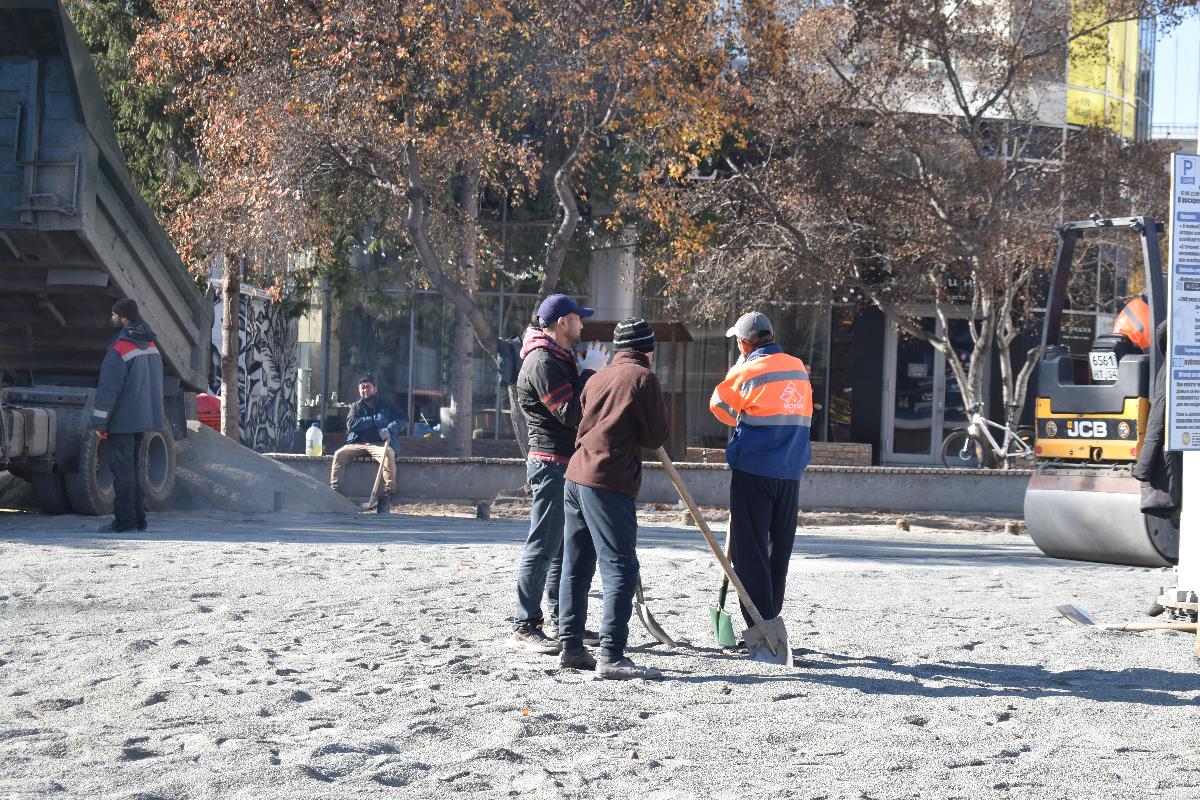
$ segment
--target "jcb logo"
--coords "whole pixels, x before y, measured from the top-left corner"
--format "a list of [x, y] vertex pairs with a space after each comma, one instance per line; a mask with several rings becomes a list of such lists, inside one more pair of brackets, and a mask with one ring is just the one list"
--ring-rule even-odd
[[1095, 421], [1087, 420], [1069, 420], [1066, 425], [1066, 433], [1068, 437], [1077, 438], [1093, 438], [1104, 439], [1108, 437], [1108, 433], [1107, 422], [1102, 420]]

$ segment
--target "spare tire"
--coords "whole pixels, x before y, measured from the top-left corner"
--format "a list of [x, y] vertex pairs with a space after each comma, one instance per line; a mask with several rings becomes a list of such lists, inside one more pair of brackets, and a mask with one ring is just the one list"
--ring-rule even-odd
[[105, 516], [112, 513], [115, 494], [112, 472], [109, 466], [107, 442], [101, 440], [95, 431], [89, 430], [83, 434], [80, 446], [78, 472], [65, 475], [66, 493], [75, 512], [82, 515]]
[[139, 459], [141, 466], [138, 478], [142, 488], [147, 509], [155, 511], [163, 511], [169, 507], [175, 486], [176, 468], [176, 449], [171, 426], [167, 422], [162, 430], [143, 434]]

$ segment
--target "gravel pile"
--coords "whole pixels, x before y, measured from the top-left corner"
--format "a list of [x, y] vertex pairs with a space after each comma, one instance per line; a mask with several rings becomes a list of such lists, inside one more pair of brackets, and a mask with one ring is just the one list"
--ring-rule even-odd
[[1055, 613], [1054, 605], [1075, 601], [1106, 622], [1137, 619], [1169, 572], [1047, 560], [1023, 537], [951, 530], [896, 531], [894, 524], [801, 529], [784, 616], [798, 657], [795, 669], [752, 663], [716, 649], [707, 624], [718, 576], [694, 529], [665, 524], [641, 530], [643, 575], [652, 609], [668, 632], [686, 643], [671, 654], [635, 626], [631, 656], [667, 672], [662, 683], [613, 683], [558, 669], [553, 659], [514, 653], [505, 647], [523, 521], [435, 517], [209, 513], [154, 516], [145, 535], [99, 536], [93, 519], [6, 514], [0, 525], [0, 796], [84, 798], [359, 798], [364, 797], [793, 798], [1195, 798], [1200, 796], [1200, 760], [1194, 743], [1200, 693], [1192, 635], [1116, 634], [1073, 626]]

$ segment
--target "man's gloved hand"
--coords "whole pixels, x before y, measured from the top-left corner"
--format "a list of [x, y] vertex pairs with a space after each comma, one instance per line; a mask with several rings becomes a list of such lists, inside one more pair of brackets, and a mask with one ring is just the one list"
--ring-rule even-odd
[[399, 422], [394, 420], [387, 425], [386, 430], [393, 434], [399, 435], [401, 432], [401, 426]]
[[582, 357], [577, 358], [577, 365], [580, 371], [591, 370], [597, 372], [604, 368], [609, 363], [610, 355], [609, 351], [602, 345], [595, 341], [590, 343], [586, 352]]

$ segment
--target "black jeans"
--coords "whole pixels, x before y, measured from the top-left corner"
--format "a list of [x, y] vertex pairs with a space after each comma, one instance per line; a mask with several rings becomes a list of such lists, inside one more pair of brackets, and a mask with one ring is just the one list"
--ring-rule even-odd
[[603, 586], [603, 609], [600, 629], [600, 658], [613, 662], [623, 657], [640, 568], [636, 553], [637, 523], [634, 499], [621, 493], [585, 487], [567, 479], [564, 492], [565, 521], [563, 551], [563, 569], [560, 616], [560, 638], [565, 649], [580, 648], [586, 623], [588, 594], [598, 562]]
[[143, 438], [143, 433], [110, 434], [107, 439], [108, 460], [113, 477], [115, 493], [114, 508], [115, 526], [119, 528], [132, 529], [146, 524], [146, 516], [142, 486], [137, 477], [141, 471], [141, 445]]
[[543, 621], [541, 603], [543, 592], [547, 595], [549, 615], [552, 622], [558, 619], [564, 521], [563, 490], [566, 465], [545, 462], [530, 456], [527, 462], [527, 479], [532, 491], [532, 501], [530, 526], [518, 571], [515, 625], [518, 628], [539, 626]]
[[[732, 562], [751, 599], [765, 620], [779, 616], [783, 604], [787, 577], [797, 526], [799, 480], [764, 477], [733, 469], [730, 486], [730, 533], [732, 544]], [[744, 608], [743, 615], [748, 627], [753, 623]]]

